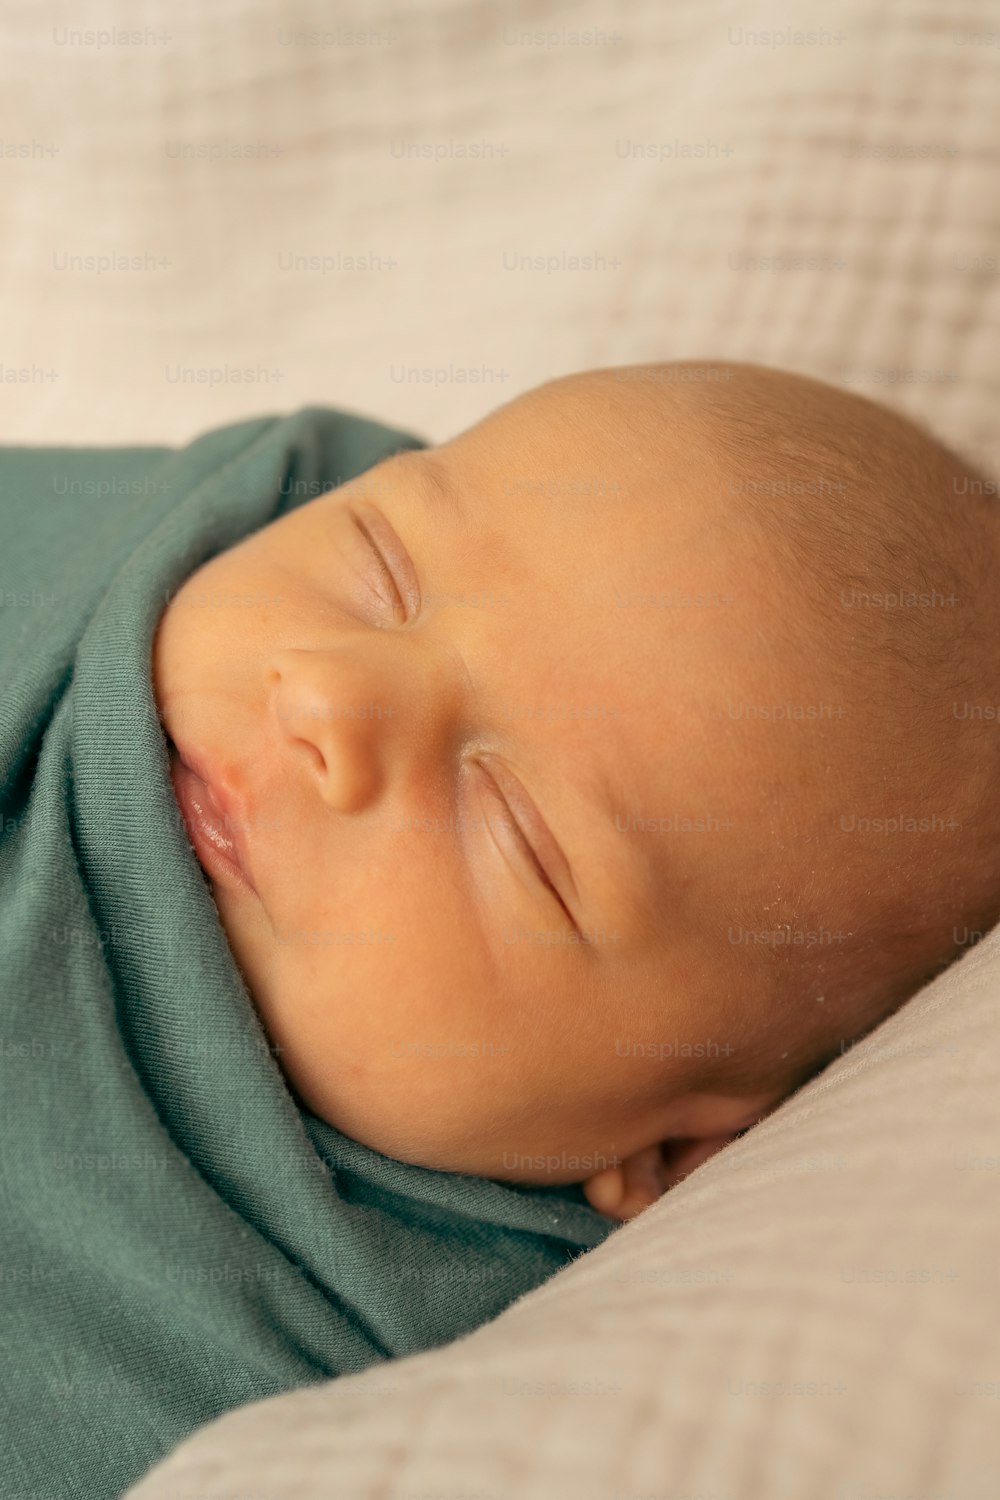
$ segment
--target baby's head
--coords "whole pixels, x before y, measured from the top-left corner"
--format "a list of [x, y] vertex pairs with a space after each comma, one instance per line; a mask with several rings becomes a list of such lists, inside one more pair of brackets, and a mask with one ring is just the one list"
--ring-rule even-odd
[[[214, 769], [254, 888], [206, 864], [228, 941], [290, 1084], [307, 1107], [353, 1138], [409, 1163], [521, 1182], [583, 1183], [594, 1206], [624, 1218], [788, 1095], [956, 957], [964, 933], [1000, 918], [997, 727], [961, 707], [1000, 700], [997, 523], [979, 475], [906, 419], [815, 381], [753, 366], [680, 364], [596, 371], [559, 379], [515, 399], [446, 444], [398, 455], [279, 519], [203, 565], [174, 596], [158, 627], [152, 660], [157, 701], [170, 740]], [[184, 608], [202, 593], [258, 607]]]

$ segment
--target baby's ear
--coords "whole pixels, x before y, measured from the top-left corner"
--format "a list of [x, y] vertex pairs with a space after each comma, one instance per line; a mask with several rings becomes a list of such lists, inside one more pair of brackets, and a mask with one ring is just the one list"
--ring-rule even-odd
[[669, 1184], [661, 1147], [657, 1145], [642, 1150], [623, 1160], [620, 1165], [597, 1172], [583, 1183], [583, 1188], [586, 1198], [592, 1207], [609, 1217], [620, 1220], [630, 1219], [648, 1207], [661, 1196]]
[[674, 1139], [642, 1150], [623, 1160], [620, 1165], [595, 1174], [583, 1183], [584, 1193], [592, 1207], [609, 1217], [621, 1220], [630, 1219], [648, 1207], [668, 1190], [743, 1132], [739, 1131], [713, 1137]]

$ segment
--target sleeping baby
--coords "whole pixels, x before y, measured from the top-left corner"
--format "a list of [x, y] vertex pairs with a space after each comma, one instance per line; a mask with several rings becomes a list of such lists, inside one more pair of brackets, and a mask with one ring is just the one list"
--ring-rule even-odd
[[[233, 955], [289, 1087], [308, 1110], [351, 1139], [406, 1164], [518, 1184], [581, 1184], [591, 1206], [613, 1220], [628, 1219], [770, 1111], [958, 956], [963, 934], [1000, 919], [999, 738], [982, 705], [999, 701], [998, 527], [988, 485], [954, 454], [904, 417], [817, 381], [754, 366], [672, 364], [599, 370], [555, 380], [514, 399], [447, 443], [395, 453], [205, 560], [168, 599], [153, 640], [152, 673], [178, 807]], [[199, 598], [258, 600], [256, 608], [195, 608]]]

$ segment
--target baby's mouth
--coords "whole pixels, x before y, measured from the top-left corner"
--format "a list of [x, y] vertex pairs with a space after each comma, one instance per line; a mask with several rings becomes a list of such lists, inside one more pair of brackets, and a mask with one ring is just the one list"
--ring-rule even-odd
[[[212, 781], [210, 770], [194, 752], [181, 751], [172, 743], [170, 773], [175, 796], [192, 845], [202, 868], [211, 879], [223, 878], [228, 882], [260, 899], [249, 870], [239, 826], [240, 820], [234, 815], [233, 800]], [[185, 757], [189, 757], [199, 769], [195, 769]]]

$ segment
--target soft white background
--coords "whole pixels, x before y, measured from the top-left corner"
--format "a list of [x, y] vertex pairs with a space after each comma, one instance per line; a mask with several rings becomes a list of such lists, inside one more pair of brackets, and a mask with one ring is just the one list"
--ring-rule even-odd
[[[317, 403], [339, 404], [441, 440], [518, 391], [568, 370], [640, 360], [722, 356], [782, 364], [900, 402], [996, 470], [1000, 265], [1000, 47], [967, 39], [1000, 27], [1000, 7], [986, 0], [944, 5], [905, 0], [803, 6], [730, 0], [633, 0], [620, 4], [442, 0], [323, 3], [264, 0], [81, 3], [7, 0], [2, 17], [0, 140], [55, 148], [51, 156], [0, 159], [0, 367], [53, 372], [0, 385], [0, 442], [181, 442], [219, 421]], [[283, 271], [287, 256], [380, 256], [377, 271]], [[68, 255], [150, 255], [149, 269], [103, 273], [64, 269]], [[516, 256], [604, 256], [601, 269], [505, 270]], [[816, 45], [754, 46], [733, 38], [793, 26], [833, 38]], [[139, 46], [71, 43], [67, 32], [119, 27], [152, 34]], [[180, 384], [177, 368], [254, 372], [253, 383]], [[746, 255], [820, 257], [816, 269], [747, 269]], [[401, 154], [416, 147], [454, 154], [438, 161]], [[518, 40], [522, 32], [555, 32], [556, 43]], [[229, 154], [216, 162], [178, 154], [211, 149]], [[444, 371], [444, 380], [403, 378], [411, 370]], [[598, 40], [575, 46], [566, 33], [590, 30]], [[250, 144], [268, 153], [240, 160], [231, 151]], [[478, 385], [457, 377], [487, 371]]]

